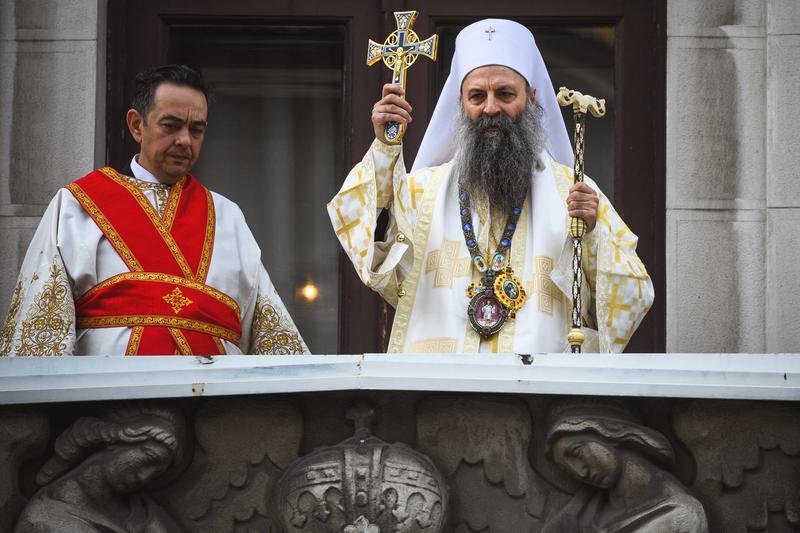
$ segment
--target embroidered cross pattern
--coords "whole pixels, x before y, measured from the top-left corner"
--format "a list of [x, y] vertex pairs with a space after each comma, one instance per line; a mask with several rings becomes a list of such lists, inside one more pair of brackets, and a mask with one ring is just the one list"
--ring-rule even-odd
[[163, 300], [171, 306], [175, 314], [179, 314], [182, 309], [193, 303], [192, 301], [183, 294], [179, 287], [175, 287], [172, 291], [163, 297]]
[[444, 287], [452, 287], [454, 278], [459, 277], [465, 277], [469, 276], [471, 269], [471, 260], [467, 257], [459, 259], [458, 255], [460, 247], [460, 241], [451, 241], [444, 239], [441, 249], [432, 251], [428, 256], [426, 264], [426, 273], [435, 272], [434, 285], [435, 288]]
[[346, 220], [338, 207], [337, 206], [336, 211], [340, 223], [341, 223], [339, 227], [335, 231], [338, 236], [344, 234], [347, 240], [348, 244], [348, 248], [352, 248], [352, 244], [350, 231], [354, 228], [358, 226], [359, 222], [358, 220], [348, 221]]

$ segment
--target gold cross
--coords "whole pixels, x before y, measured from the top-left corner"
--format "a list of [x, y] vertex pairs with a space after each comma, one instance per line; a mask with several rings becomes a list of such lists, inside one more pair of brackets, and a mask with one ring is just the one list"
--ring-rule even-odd
[[492, 27], [490, 26], [483, 32], [487, 34], [489, 42], [490, 40], [491, 42], [493, 34], [497, 31]]
[[626, 311], [630, 312], [632, 308], [631, 305], [621, 303], [617, 298], [619, 286], [618, 284], [614, 284], [612, 289], [612, 293], [610, 301], [608, 304], [608, 307], [611, 311], [608, 318], [607, 322], [607, 326], [611, 326], [616, 311]]
[[434, 287], [452, 287], [454, 278], [459, 277], [468, 277], [471, 271], [471, 261], [469, 257], [458, 259], [457, 257], [459, 252], [461, 241], [451, 241], [444, 239], [440, 250], [432, 251], [428, 256], [426, 264], [426, 273], [435, 272]]
[[[418, 14], [417, 11], [401, 11], [394, 13], [397, 29], [390, 34], [382, 44], [369, 40], [367, 56], [367, 64], [370, 66], [381, 60], [392, 72], [392, 84], [400, 84], [405, 90], [406, 84], [406, 71], [416, 60], [419, 55], [423, 55], [435, 61], [437, 56], [438, 35], [434, 35], [421, 42], [412, 28]], [[385, 135], [388, 142], [395, 144], [399, 143], [403, 136], [405, 130], [405, 126], [396, 122], [388, 122], [385, 128]]]
[[411, 207], [416, 210], [417, 199], [416, 201], [417, 196], [422, 194], [424, 191], [424, 187], [417, 187], [415, 181], [415, 177], [409, 177], [409, 191], [411, 199]]
[[529, 292], [538, 294], [538, 307], [539, 311], [547, 314], [552, 315], [553, 311], [553, 302], [556, 301], [563, 304], [563, 295], [551, 279], [550, 275], [554, 267], [554, 261], [550, 258], [546, 256], [535, 256], [535, 270], [534, 277], [530, 284]]
[[347, 222], [343, 216], [339, 208], [336, 206], [336, 212], [340, 223], [340, 227], [336, 231], [337, 237], [344, 233], [348, 243], [348, 248], [351, 248], [352, 246], [350, 231], [359, 224], [358, 220]]
[[162, 299], [170, 305], [176, 315], [185, 307], [193, 303], [189, 298], [185, 297], [179, 287], [176, 286], [171, 292], [163, 296]]
[[367, 202], [366, 203], [366, 198], [362, 189], [362, 184], [360, 183], [347, 190], [342, 192], [343, 197], [345, 195], [351, 194], [356, 196], [361, 206], [365, 206]]

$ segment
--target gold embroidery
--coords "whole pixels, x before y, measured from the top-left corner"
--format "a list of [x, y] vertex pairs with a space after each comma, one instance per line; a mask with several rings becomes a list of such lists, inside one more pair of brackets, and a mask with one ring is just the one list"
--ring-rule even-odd
[[535, 269], [534, 278], [529, 282], [530, 292], [538, 294], [538, 310], [552, 316], [554, 301], [563, 304], [563, 295], [551, 278], [551, 274], [554, 268], [554, 262], [550, 257], [544, 256], [535, 256]]
[[217, 347], [220, 354], [227, 354], [227, 352], [222, 342], [219, 338], [214, 337], [213, 339]]
[[132, 328], [131, 333], [126, 351], [126, 355], [136, 355], [138, 352], [144, 330], [144, 327], [139, 326]]
[[[407, 295], [399, 301], [396, 310], [388, 349], [389, 353], [401, 353], [406, 343], [405, 337], [408, 330], [411, 313], [416, 297], [421, 271], [424, 266], [424, 256], [426, 245], [430, 232], [433, 209], [433, 203], [440, 191], [443, 178], [450, 171], [451, 163], [447, 163], [433, 171], [424, 191], [421, 201], [418, 218], [413, 233], [413, 245], [414, 257], [411, 271], [404, 282], [405, 286], [410, 287]], [[408, 230], [404, 233], [411, 234]]]
[[[170, 186], [162, 183], [155, 183], [144, 181], [134, 177], [119, 174], [125, 179], [140, 190], [152, 190], [155, 194], [155, 207], [160, 216], [164, 218], [165, 209], [168, 205], [170, 197]], [[174, 210], [172, 214], [174, 217]]]
[[143, 268], [126, 244], [121, 238], [116, 230], [110, 223], [105, 216], [87, 194], [74, 182], [66, 186], [79, 201], [91, 217], [98, 225], [126, 264], [133, 271], [142, 271]]
[[469, 257], [462, 258], [458, 259], [458, 254], [460, 249], [461, 241], [450, 241], [445, 239], [442, 244], [441, 249], [430, 252], [427, 258], [425, 270], [426, 273], [435, 272], [434, 283], [434, 288], [447, 287], [452, 287], [454, 278], [459, 277], [466, 277], [470, 275], [471, 269], [471, 261]]
[[167, 274], [151, 272], [129, 272], [116, 275], [101, 282], [90, 289], [79, 298], [79, 302], [88, 298], [98, 290], [125, 280], [150, 281], [156, 281], [169, 283], [200, 291], [213, 298], [234, 310], [238, 316], [240, 313], [239, 307], [235, 300], [226, 294], [205, 284], [171, 275]]
[[200, 258], [196, 277], [198, 281], [205, 282], [209, 270], [214, 241], [216, 224], [214, 203], [210, 191], [206, 190], [208, 210], [206, 230], [204, 243]]
[[159, 326], [191, 330], [209, 334], [229, 341], [238, 344], [240, 337], [236, 332], [224, 327], [196, 320], [179, 317], [172, 317], [157, 315], [120, 315], [116, 316], [78, 318], [77, 327], [81, 329], [121, 327], [132, 327], [141, 326], [146, 327]]
[[297, 331], [283, 320], [280, 313], [267, 298], [262, 297], [257, 300], [253, 320], [251, 346], [249, 350], [251, 354], [274, 354], [279, 355], [300, 354], [304, 353], [303, 343]]
[[99, 170], [120, 185], [124, 187], [131, 193], [150, 219], [166, 245], [172, 254], [185, 276], [190, 279], [194, 279], [195, 275], [189, 266], [180, 249], [172, 236], [164, 225], [160, 217], [155, 211], [150, 203], [138, 188], [131, 184], [120, 175], [117, 171], [110, 167], [105, 167]]
[[421, 196], [424, 192], [424, 187], [418, 187], [413, 176], [409, 176], [409, 192], [411, 201], [411, 205], [412, 209], [417, 209], [417, 197]]
[[610, 311], [607, 322], [607, 326], [611, 327], [614, 319], [614, 315], [619, 311], [624, 311], [632, 315], [632, 306], [624, 303], [617, 298], [620, 285], [618, 284], [613, 284], [610, 300], [607, 305], [607, 307]]
[[171, 306], [176, 315], [179, 314], [182, 309], [194, 302], [188, 298], [181, 292], [179, 287], [176, 287], [169, 293], [161, 298]]
[[171, 229], [174, 221], [181, 196], [183, 191], [183, 187], [186, 181], [186, 177], [183, 176], [175, 183], [171, 189], [167, 200], [166, 207], [162, 216], [163, 221], [166, 228]]
[[360, 170], [359, 173], [359, 183], [357, 183], [351, 188], [340, 193], [341, 197], [348, 195], [355, 195], [358, 201], [361, 206], [366, 206], [367, 200], [363, 190], [365, 184], [360, 182]]
[[408, 352], [413, 353], [456, 353], [458, 346], [458, 339], [454, 338], [433, 338], [414, 341], [409, 344]]
[[338, 217], [341, 224], [340, 227], [335, 230], [337, 236], [341, 236], [343, 232], [347, 240], [348, 245], [348, 249], [352, 248], [352, 243], [351, 239], [350, 230], [358, 226], [360, 221], [358, 220], [347, 221], [342, 214], [339, 208], [337, 206], [335, 209]]
[[23, 280], [21, 278], [16, 285], [8, 311], [2, 329], [0, 329], [0, 356], [7, 356], [11, 351], [13, 344], [13, 339], [18, 321], [22, 302], [24, 295], [22, 291]]
[[73, 323], [74, 311], [71, 291], [65, 272], [54, 262], [50, 268], [50, 277], [45, 283], [41, 292], [34, 297], [32, 306], [22, 324], [19, 348], [16, 355], [25, 356], [63, 355], [67, 347], [66, 340], [69, 334]]
[[179, 329], [169, 328], [168, 330], [170, 333], [178, 348], [179, 355], [191, 355], [193, 354], [190, 346], [187, 340], [183, 334]]

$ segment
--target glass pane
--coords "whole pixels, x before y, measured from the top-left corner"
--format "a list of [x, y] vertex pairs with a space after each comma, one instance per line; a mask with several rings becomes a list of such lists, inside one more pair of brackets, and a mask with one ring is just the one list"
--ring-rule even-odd
[[302, 335], [313, 353], [338, 353], [338, 288], [339, 284], [338, 243], [332, 236], [324, 204], [334, 195], [343, 174], [343, 128], [342, 105], [344, 28], [333, 26], [178, 26], [170, 28], [169, 61], [191, 64], [201, 69], [215, 91], [209, 114], [209, 128], [202, 155], [194, 171], [206, 186], [238, 203], [261, 248], [263, 262]]
[[[547, 26], [529, 25], [547, 67], [555, 92], [561, 85], [606, 100], [607, 114], [601, 119], [587, 118], [585, 144], [585, 173], [596, 181], [605, 194], [613, 201], [615, 100], [614, 96], [614, 30], [612, 26]], [[440, 92], [449, 72], [457, 34], [464, 26], [442, 26], [436, 29], [440, 37], [439, 84], [436, 94]], [[574, 132], [574, 123], [570, 107], [561, 109], [571, 140]]]

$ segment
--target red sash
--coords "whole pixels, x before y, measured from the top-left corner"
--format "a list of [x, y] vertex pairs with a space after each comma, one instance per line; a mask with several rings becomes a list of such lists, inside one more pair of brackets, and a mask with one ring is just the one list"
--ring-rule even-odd
[[215, 216], [213, 201], [209, 192], [190, 175], [184, 176], [171, 188], [163, 216], [159, 215], [141, 191], [113, 169], [107, 167], [92, 172], [67, 187], [97, 225], [131, 271], [104, 280], [81, 296], [76, 303], [77, 328], [132, 327], [132, 332], [126, 351], [130, 355], [163, 355], [176, 354], [217, 355], [226, 353], [220, 339], [238, 344], [241, 333], [239, 307], [232, 298], [205, 284], [214, 242]]

